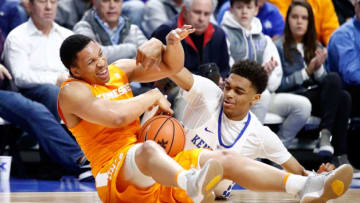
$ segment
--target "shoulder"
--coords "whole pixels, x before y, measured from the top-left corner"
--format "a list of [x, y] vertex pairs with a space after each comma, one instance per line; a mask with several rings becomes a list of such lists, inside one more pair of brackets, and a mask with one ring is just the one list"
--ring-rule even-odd
[[62, 34], [66, 36], [69, 36], [73, 34], [73, 31], [70, 30], [66, 28], [61, 26], [54, 22], [54, 25], [58, 31]]
[[283, 48], [283, 38], [282, 37], [278, 39], [274, 42], [275, 46], [279, 49], [277, 50], [282, 50]]
[[225, 33], [223, 29], [219, 26], [211, 23], [212, 27], [213, 25], [214, 31], [214, 35], [221, 36], [225, 36]]
[[86, 33], [93, 33], [92, 27], [91, 27], [90, 23], [84, 20], [82, 20], [78, 22], [74, 25], [73, 29], [74, 33], [81, 34], [85, 34], [86, 36]]
[[352, 19], [345, 23], [336, 30], [335, 31], [332, 35], [332, 39], [334, 37], [338, 37], [342, 38], [353, 33], [353, 30], [355, 30], [354, 21], [354, 19]]
[[26, 22], [16, 27], [11, 31], [9, 33], [7, 37], [8, 38], [20, 37], [27, 36], [28, 31], [29, 33], [28, 27], [29, 29], [29, 21], [26, 21]]
[[281, 15], [280, 12], [280, 11], [274, 4], [267, 2], [264, 4], [264, 8], [266, 8], [266, 11], [272, 14], [277, 14]]
[[74, 25], [74, 31], [75, 29], [75, 28], [90, 27], [90, 23], [87, 21], [83, 19], [81, 20]]
[[64, 83], [60, 89], [59, 94], [59, 100], [76, 100], [76, 98], [80, 98], [88, 96], [92, 96], [91, 90], [89, 86], [90, 85], [85, 82], [76, 80], [72, 81], [69, 81]]
[[158, 0], [148, 0], [145, 4], [146, 9], [154, 9], [159, 10], [159, 7], [164, 7], [164, 3], [162, 1]]
[[154, 37], [161, 40], [165, 40], [165, 36], [172, 30], [176, 28], [176, 22], [175, 25], [172, 21], [168, 21], [166, 22], [158, 27], [158, 28], [155, 29], [151, 35], [151, 37]]
[[269, 143], [267, 142], [277, 141], [279, 140], [278, 136], [268, 127], [263, 125], [257, 118], [256, 115], [251, 112], [250, 111], [251, 116], [250, 127], [253, 134], [260, 140], [262, 140], [262, 142]]
[[111, 71], [118, 72], [126, 76], [127, 81], [131, 72], [136, 68], [137, 68], [136, 61], [133, 59], [120, 59], [109, 65], [109, 70]]

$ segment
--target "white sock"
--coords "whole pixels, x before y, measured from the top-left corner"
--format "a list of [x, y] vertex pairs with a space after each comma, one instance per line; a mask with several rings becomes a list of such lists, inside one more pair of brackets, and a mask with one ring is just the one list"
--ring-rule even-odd
[[285, 184], [285, 188], [286, 192], [290, 194], [297, 195], [299, 191], [303, 188], [307, 179], [307, 177], [298, 175], [290, 174]]
[[187, 180], [185, 176], [185, 175], [187, 171], [186, 170], [182, 170], [184, 171], [179, 172], [177, 176], [177, 183], [179, 188], [186, 190]]

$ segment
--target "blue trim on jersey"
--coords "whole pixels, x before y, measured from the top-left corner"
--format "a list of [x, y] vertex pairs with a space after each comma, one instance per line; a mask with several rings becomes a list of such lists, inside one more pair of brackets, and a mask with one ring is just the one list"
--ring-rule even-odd
[[220, 112], [218, 120], [218, 138], [220, 145], [224, 147], [225, 148], [232, 148], [237, 142], [241, 137], [247, 128], [250, 122], [251, 118], [251, 114], [249, 112], [248, 114], [248, 118], [245, 124], [245, 125], [241, 131], [238, 136], [232, 144], [227, 146], [222, 142], [221, 133], [222, 113], [223, 115], [223, 106], [221, 106]]

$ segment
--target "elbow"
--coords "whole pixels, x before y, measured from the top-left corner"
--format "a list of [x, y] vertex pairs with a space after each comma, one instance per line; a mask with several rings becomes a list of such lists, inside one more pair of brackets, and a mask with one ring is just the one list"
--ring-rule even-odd
[[119, 115], [120, 116], [117, 116], [113, 119], [112, 120], [111, 127], [117, 128], [120, 127], [124, 127], [122, 126], [126, 125], [125, 118], [123, 116]]
[[111, 126], [111, 127], [115, 127], [118, 128], [123, 127], [137, 120], [139, 118], [131, 113], [127, 112], [126, 114], [124, 113], [120, 113], [116, 115], [114, 119], [112, 119]]

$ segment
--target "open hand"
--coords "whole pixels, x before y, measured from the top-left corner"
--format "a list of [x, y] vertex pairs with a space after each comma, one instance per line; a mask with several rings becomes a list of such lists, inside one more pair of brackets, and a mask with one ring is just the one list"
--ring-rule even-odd
[[315, 56], [318, 57], [318, 67], [322, 67], [321, 66], [325, 61], [327, 56], [327, 52], [326, 48], [318, 48], [315, 52]]
[[263, 64], [263, 66], [266, 71], [268, 75], [269, 76], [275, 68], [276, 67], [278, 66], [278, 62], [275, 60], [274, 59], [272, 56], [269, 62], [268, 60], [268, 62]]
[[181, 28], [176, 28], [176, 29], [169, 32], [166, 37], [166, 41], [167, 45], [173, 45], [178, 43], [182, 40], [184, 39], [190, 34], [196, 31], [195, 30], [191, 25], [185, 25]]

